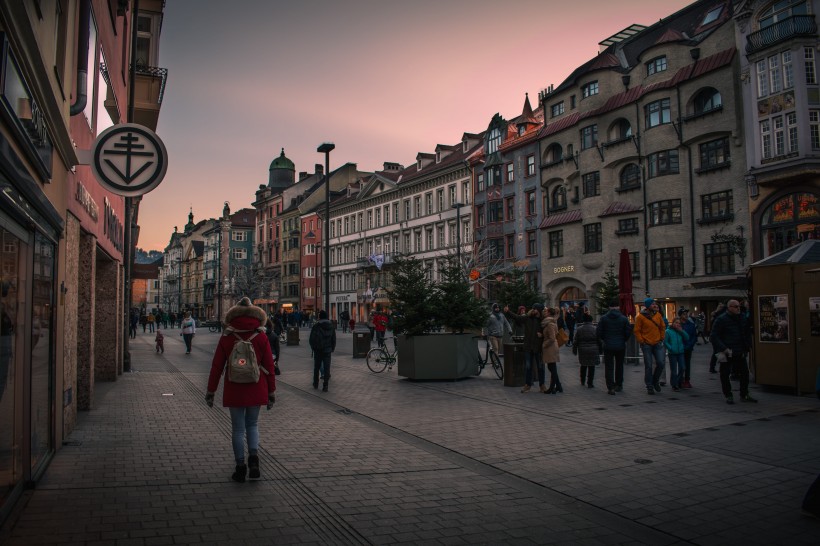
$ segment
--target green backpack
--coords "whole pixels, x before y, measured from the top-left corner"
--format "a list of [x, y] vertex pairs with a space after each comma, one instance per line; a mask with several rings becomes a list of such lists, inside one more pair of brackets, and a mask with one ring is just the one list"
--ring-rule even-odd
[[252, 342], [253, 338], [257, 336], [259, 332], [256, 332], [246, 340], [243, 339], [235, 333], [236, 340], [229, 356], [226, 371], [226, 376], [229, 381], [236, 383], [258, 383], [260, 376], [260, 370], [269, 375], [269, 372], [263, 367], [259, 366], [254, 348]]

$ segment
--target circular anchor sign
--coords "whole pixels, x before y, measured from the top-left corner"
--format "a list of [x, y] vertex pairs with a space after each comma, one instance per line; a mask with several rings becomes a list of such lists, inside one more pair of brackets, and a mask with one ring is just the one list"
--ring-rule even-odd
[[136, 124], [120, 124], [108, 128], [97, 137], [92, 152], [91, 166], [94, 174], [100, 184], [116, 194], [128, 197], [144, 195], [158, 186], [163, 179], [167, 170], [167, 152], [161, 139], [152, 131], [144, 126]]

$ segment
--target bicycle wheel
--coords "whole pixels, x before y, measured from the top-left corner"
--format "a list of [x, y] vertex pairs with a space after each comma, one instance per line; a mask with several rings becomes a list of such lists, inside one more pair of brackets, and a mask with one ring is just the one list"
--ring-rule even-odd
[[485, 364], [485, 361], [479, 356], [477, 362], [477, 369], [475, 374], [476, 376], [480, 375], [482, 371]]
[[498, 356], [495, 352], [491, 352], [489, 356], [494, 370], [499, 379], [503, 379], [503, 367]]
[[388, 354], [381, 348], [377, 347], [369, 350], [366, 356], [366, 362], [368, 367], [372, 372], [377, 373], [383, 372], [386, 368], [388, 363]]

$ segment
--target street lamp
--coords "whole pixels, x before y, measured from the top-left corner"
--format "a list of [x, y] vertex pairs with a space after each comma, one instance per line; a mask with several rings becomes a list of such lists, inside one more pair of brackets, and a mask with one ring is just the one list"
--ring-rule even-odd
[[178, 305], [177, 314], [181, 313], [182, 307], [182, 259], [177, 259], [178, 269], [179, 282], [178, 289]]
[[317, 152], [325, 154], [325, 189], [326, 193], [325, 198], [324, 237], [324, 281], [323, 290], [325, 297], [325, 310], [328, 314], [328, 318], [330, 318], [330, 314], [329, 267], [330, 262], [329, 253], [330, 199], [330, 185], [329, 156], [330, 152], [335, 149], [335, 144], [327, 142], [322, 144], [317, 148]]
[[466, 205], [460, 202], [456, 202], [452, 204], [452, 208], [456, 209], [456, 215], [457, 223], [456, 227], [457, 233], [457, 258], [460, 269], [462, 267], [461, 258], [461, 240], [460, 233], [461, 229], [460, 218], [460, 209]]

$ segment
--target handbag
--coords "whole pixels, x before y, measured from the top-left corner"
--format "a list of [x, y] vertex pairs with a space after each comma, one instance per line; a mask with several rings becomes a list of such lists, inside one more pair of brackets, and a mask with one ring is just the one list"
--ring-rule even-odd
[[567, 333], [564, 329], [559, 328], [556, 335], [556, 341], [558, 346], [560, 347], [566, 344], [569, 339], [569, 337]]

